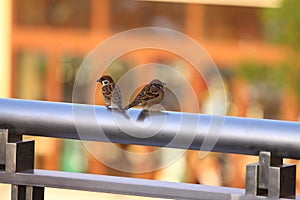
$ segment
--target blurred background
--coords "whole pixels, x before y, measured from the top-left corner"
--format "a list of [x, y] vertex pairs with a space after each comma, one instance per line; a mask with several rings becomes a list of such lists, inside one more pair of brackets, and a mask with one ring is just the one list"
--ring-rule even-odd
[[[277, 0], [259, 1], [217, 0], [213, 1], [203, 0], [168, 0], [162, 1], [104, 0], [0, 0], [0, 97], [5, 97], [53, 101], [72, 102], [72, 91], [76, 73], [84, 58], [94, 47], [114, 34], [134, 28], [152, 26], [169, 28], [183, 33], [200, 43], [212, 58], [220, 71], [227, 90], [229, 102], [227, 115], [235, 116], [299, 121], [300, 89], [300, 21], [300, 0]], [[84, 149], [79, 141], [42, 138], [34, 138], [36, 142], [36, 168], [134, 177], [236, 187], [244, 187], [246, 164], [256, 162], [259, 158], [251, 156], [211, 153], [200, 159], [198, 151], [188, 151], [178, 160], [167, 168], [147, 173], [125, 173], [108, 167], [97, 160]], [[210, 113], [209, 105], [210, 97], [206, 84], [190, 65], [181, 58], [169, 52], [154, 50], [140, 50], [122, 56], [110, 65], [107, 71], [116, 80], [126, 72], [136, 66], [147, 63], [160, 63], [173, 67], [189, 80], [197, 96], [201, 113]], [[124, 162], [136, 169], [155, 164], [158, 160], [166, 157], [173, 152], [167, 149], [164, 156], [149, 161], [133, 160], [129, 157], [118, 152], [111, 152], [110, 144], [97, 143], [101, 151], [115, 153], [113, 157], [107, 158], [109, 162]], [[153, 147], [135, 146], [126, 146], [127, 151], [142, 152], [153, 151]], [[177, 111], [194, 111], [189, 108], [182, 109], [171, 102], [167, 102], [167, 109]], [[189, 97], [184, 86], [178, 84], [178, 89], [188, 105]], [[99, 91], [96, 95], [96, 104], [104, 105]], [[296, 193], [300, 193], [300, 169], [297, 173], [298, 186]], [[119, 196], [100, 194], [101, 198], [113, 199]], [[160, 73], [159, 69], [150, 73], [145, 76], [153, 76]], [[169, 82], [176, 83], [173, 77], [166, 76]], [[294, 163], [300, 165], [298, 161], [286, 160], [287, 163]], [[90, 86], [85, 84], [83, 94]], [[72, 194], [63, 199], [73, 199]], [[135, 79], [143, 79], [144, 74]]]

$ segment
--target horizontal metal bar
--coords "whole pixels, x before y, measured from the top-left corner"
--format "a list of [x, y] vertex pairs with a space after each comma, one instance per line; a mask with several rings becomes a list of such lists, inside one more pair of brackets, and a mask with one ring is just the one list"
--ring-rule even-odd
[[27, 100], [7, 99], [0, 99], [0, 128], [7, 128], [11, 131], [17, 134], [24, 134], [40, 136], [76, 139], [111, 142], [129, 144], [135, 144], [199, 150], [211, 150], [217, 152], [257, 155], [261, 151], [269, 151], [275, 156], [290, 158], [300, 159], [300, 123], [284, 121], [215, 116], [191, 113], [169, 112], [154, 112], [141, 117], [141, 110], [135, 109], [131, 109], [125, 112], [115, 112], [102, 106]]
[[153, 197], [179, 199], [192, 199], [205, 200], [209, 199], [224, 200], [231, 200], [233, 195], [235, 197], [244, 195], [244, 190], [240, 189], [221, 187], [200, 185], [194, 184], [169, 182], [163, 181], [141, 179], [109, 176], [69, 172], [42, 170], [35, 170], [34, 173], [19, 173], [13, 174], [0, 171], [0, 182], [19, 185], [24, 185], [44, 187], [68, 189], [89, 191], [110, 193], [131, 195]]
[[[2, 183], [20, 185], [25, 185], [38, 187], [42, 187], [66, 189], [78, 190], [96, 192], [112, 193], [119, 194], [141, 196], [161, 198], [200, 200], [239, 200], [237, 199], [246, 200], [269, 200], [269, 197], [257, 196], [244, 196], [245, 192], [244, 189], [213, 186], [208, 186], [196, 184], [182, 183], [152, 180], [134, 178], [118, 177], [103, 175], [86, 174], [82, 173], [67, 172], [44, 170], [34, 170], [34, 173], [16, 173], [16, 174], [0, 171], [0, 182]], [[300, 196], [296, 196], [295, 199], [300, 200]], [[284, 200], [285, 198], [280, 199]]]

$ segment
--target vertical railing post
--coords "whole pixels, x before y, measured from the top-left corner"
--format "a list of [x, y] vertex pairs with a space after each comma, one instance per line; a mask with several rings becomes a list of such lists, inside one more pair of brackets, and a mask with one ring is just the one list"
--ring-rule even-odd
[[296, 165], [291, 165], [283, 164], [283, 158], [273, 157], [270, 152], [259, 152], [259, 163], [249, 164], [246, 169], [246, 197], [257, 196], [267, 196], [271, 199], [286, 198], [295, 198], [296, 186]]
[[22, 135], [18, 135], [11, 133], [9, 134], [7, 129], [0, 129], [0, 170], [4, 170], [5, 169], [6, 161], [6, 144], [10, 142], [13, 142], [22, 141]]
[[[11, 133], [9, 133], [9, 130], [5, 130], [1, 129], [0, 132], [0, 164], [1, 168], [0, 170], [4, 170], [8, 173], [16, 173], [20, 172], [27, 173], [33, 173], [34, 167], [34, 149], [35, 151], [34, 144], [35, 144], [33, 140], [27, 141], [22, 141], [22, 136]], [[27, 185], [17, 185], [13, 184], [11, 188], [11, 200], [44, 200], [44, 187], [39, 187]]]
[[44, 198], [44, 187], [28, 186], [26, 188], [26, 200], [43, 200]]

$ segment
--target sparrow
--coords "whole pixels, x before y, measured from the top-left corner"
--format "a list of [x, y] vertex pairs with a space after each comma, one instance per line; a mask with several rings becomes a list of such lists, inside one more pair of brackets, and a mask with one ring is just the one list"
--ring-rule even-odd
[[157, 104], [158, 104], [163, 100], [164, 96], [164, 85], [166, 84], [157, 79], [153, 79], [149, 84], [145, 85], [132, 102], [123, 109], [126, 110], [134, 106], [142, 106], [144, 110], [148, 110], [152, 105]]
[[105, 102], [107, 106], [108, 109], [110, 106], [120, 108], [118, 109], [122, 109], [122, 98], [121, 91], [118, 85], [114, 83], [113, 79], [109, 76], [108, 75], [104, 75], [97, 80], [98, 83], [99, 81], [102, 85], [102, 94]]

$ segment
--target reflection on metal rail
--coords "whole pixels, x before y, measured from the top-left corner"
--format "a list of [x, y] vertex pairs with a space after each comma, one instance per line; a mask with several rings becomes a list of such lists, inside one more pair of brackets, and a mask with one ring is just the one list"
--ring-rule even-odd
[[[137, 195], [155, 197], [183, 199], [259, 199], [292, 198], [300, 199], [295, 193], [296, 165], [284, 165], [281, 159], [286, 158], [300, 159], [300, 123], [281, 121], [203, 115], [188, 113], [164, 112], [144, 112], [134, 109], [125, 112], [110, 110], [100, 106], [11, 99], [0, 99], [0, 151], [0, 182], [13, 184], [12, 191], [12, 199], [20, 200], [22, 196], [29, 200], [37, 200], [44, 199], [44, 187], [67, 188], [72, 189]], [[22, 141], [22, 134], [40, 136], [76, 139], [167, 147], [200, 150], [209, 150], [217, 152], [253, 155], [259, 155], [259, 163], [247, 165], [246, 190], [220, 187], [212, 187], [181, 183], [174, 183], [137, 179], [84, 174], [77, 174], [62, 172], [34, 170], [34, 141]]]
[[[186, 148], [199, 150], [205, 140], [217, 140], [212, 150], [218, 152], [242, 154], [254, 155], [258, 155], [259, 151], [270, 151], [275, 155], [280, 157], [300, 159], [300, 123], [283, 121], [239, 118], [235, 117], [221, 117], [188, 113], [170, 112], [157, 112], [151, 115], [152, 122], [145, 126], [141, 125], [136, 120], [141, 111], [133, 109], [125, 113], [111, 111], [101, 106], [36, 101], [5, 99], [0, 99], [0, 127], [4, 128], [8, 128], [18, 134], [25, 134], [39, 136], [76, 139], [99, 141], [107, 141], [121, 143], [180, 148]], [[203, 150], [209, 150], [209, 146], [202, 146]], [[149, 123], [146, 118], [145, 123]]]

